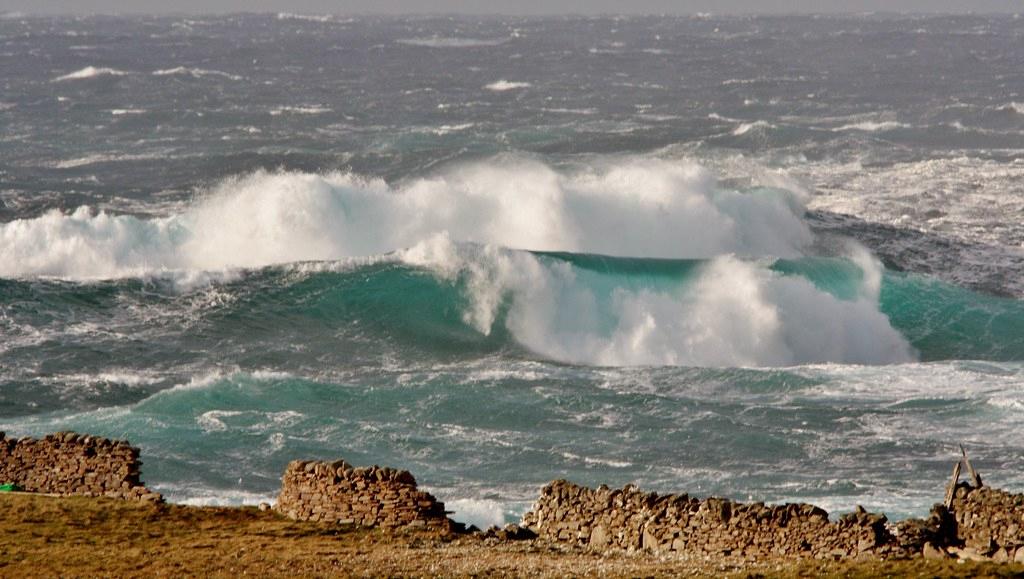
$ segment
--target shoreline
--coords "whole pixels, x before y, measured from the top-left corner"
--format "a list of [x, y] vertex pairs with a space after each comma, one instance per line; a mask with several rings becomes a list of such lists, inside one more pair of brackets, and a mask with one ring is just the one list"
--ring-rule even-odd
[[639, 552], [611, 551], [603, 552], [537, 539], [517, 541], [479, 534], [447, 534], [421, 530], [387, 531], [350, 525], [294, 521], [272, 511], [261, 511], [255, 507], [200, 507], [85, 497], [51, 497], [0, 494], [0, 523], [5, 527], [5, 540], [0, 546], [0, 576], [106, 576], [113, 577], [201, 575], [219, 577], [249, 574], [260, 576], [412, 577], [417, 576], [650, 577], [673, 576], [719, 577], [910, 576], [1010, 577], [1024, 575], [1024, 565], [947, 559], [855, 560], [836, 561], [792, 558], [743, 561], [730, 558], [670, 556]]
[[[527, 564], [540, 575], [772, 574], [890, 573], [888, 565], [902, 573], [926, 562], [944, 576], [971, 560], [983, 574], [1024, 574], [1024, 497], [984, 486], [965, 455], [958, 461], [943, 504], [937, 504], [928, 519], [906, 519], [892, 524], [884, 515], [858, 509], [834, 519], [824, 510], [811, 504], [774, 505], [642, 492], [631, 484], [621, 489], [583, 487], [562, 479], [547, 484], [520, 523], [484, 531], [452, 521], [443, 503], [419, 488], [412, 472], [385, 467], [356, 467], [342, 460], [332, 462], [295, 460], [287, 466], [276, 503], [250, 507], [204, 507], [170, 504], [141, 482], [141, 451], [127, 442], [61, 431], [40, 439], [0, 437], [0, 483], [13, 483], [29, 492], [0, 493], [0, 521], [16, 540], [0, 548], [0, 570], [43, 555], [54, 562], [67, 559], [50, 548], [72, 542], [68, 554], [77, 553], [75, 533], [90, 534], [89, 545], [125, 542], [124, 529], [138, 529], [140, 569], [163, 568], [148, 552], [152, 549], [185, 569], [180, 550], [197, 541], [234, 549], [239, 560], [257, 542], [259, 552], [274, 551], [278, 560], [311, 565], [309, 573], [322, 574], [316, 564], [289, 550], [288, 542], [265, 541], [269, 529], [278, 529], [286, 537], [304, 537], [315, 553], [339, 552], [380, 558], [394, 566], [392, 574], [520, 574], [519, 564]], [[418, 549], [445, 563], [440, 567], [423, 568], [423, 561], [403, 555]], [[334, 574], [382, 574], [376, 565], [358, 571], [352, 559]], [[242, 567], [266, 574], [278, 573], [261, 558]], [[94, 561], [97, 573], [112, 571], [120, 561], [116, 559]], [[971, 483], [959, 482], [963, 463]], [[216, 564], [223, 548], [216, 557], [199, 557], [209, 564]]]

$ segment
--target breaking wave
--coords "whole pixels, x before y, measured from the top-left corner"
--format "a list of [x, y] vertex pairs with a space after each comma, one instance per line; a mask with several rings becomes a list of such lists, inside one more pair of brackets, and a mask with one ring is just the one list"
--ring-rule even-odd
[[435, 276], [461, 287], [465, 298], [460, 319], [485, 336], [496, 330], [507, 331], [516, 343], [546, 358], [570, 363], [603, 366], [786, 366], [824, 362], [872, 364], [914, 361], [914, 350], [878, 308], [882, 267], [865, 255], [843, 283], [848, 295], [834, 295], [802, 276], [782, 275], [763, 264], [725, 256], [701, 261], [619, 259], [575, 254], [536, 254], [487, 246], [455, 244], [442, 235], [399, 254], [403, 262], [427, 268]]
[[412, 246], [444, 233], [453, 240], [524, 249], [594, 253], [634, 257], [705, 258], [721, 255], [793, 257], [813, 240], [809, 228], [802, 220], [803, 204], [798, 194], [769, 188], [743, 192], [718, 188], [712, 175], [696, 164], [647, 159], [623, 159], [571, 170], [558, 170], [539, 162], [518, 157], [502, 157], [395, 185], [346, 173], [316, 174], [288, 172], [259, 172], [225, 181], [183, 211], [163, 218], [143, 218], [94, 211], [84, 206], [67, 213], [55, 210], [38, 217], [0, 224], [0, 276], [10, 278], [41, 276], [80, 280], [121, 278], [184, 272], [253, 268], [280, 263], [378, 255]]
[[127, 72], [111, 68], [103, 67], [88, 66], [79, 70], [54, 78], [53, 81], [58, 82], [72, 80], [77, 80], [93, 78], [105, 76], [123, 76], [128, 74]]

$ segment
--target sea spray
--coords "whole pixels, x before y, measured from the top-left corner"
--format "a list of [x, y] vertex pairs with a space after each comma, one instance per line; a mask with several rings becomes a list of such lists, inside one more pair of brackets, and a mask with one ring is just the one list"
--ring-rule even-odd
[[445, 280], [461, 279], [469, 306], [463, 313], [463, 321], [487, 335], [506, 306], [505, 323], [514, 339], [543, 357], [572, 363], [608, 366], [640, 365], [711, 366], [783, 366], [819, 362], [866, 363], [896, 363], [914, 360], [913, 350], [878, 309], [880, 266], [865, 259], [860, 294], [855, 300], [841, 300], [799, 277], [782, 276], [757, 263], [726, 257], [712, 259], [670, 283], [636, 287], [628, 277], [575, 269], [568, 261], [490, 246], [456, 245], [443, 236], [405, 252], [402, 257], [409, 263], [425, 266]]
[[727, 253], [781, 257], [797, 257], [812, 240], [798, 195], [781, 190], [746, 193], [716, 187], [710, 174], [694, 163], [635, 158], [610, 158], [588, 167], [560, 172], [536, 160], [504, 156], [477, 163], [464, 164], [395, 186], [347, 173], [316, 174], [262, 171], [222, 182], [185, 211], [166, 217], [146, 218], [97, 212], [81, 207], [67, 214], [54, 210], [41, 216], [0, 224], [0, 277], [43, 276], [85, 280], [259, 267], [279, 263], [377, 255], [410, 247], [443, 232], [459, 242], [476, 242], [523, 249], [585, 252], [634, 257], [702, 258]]

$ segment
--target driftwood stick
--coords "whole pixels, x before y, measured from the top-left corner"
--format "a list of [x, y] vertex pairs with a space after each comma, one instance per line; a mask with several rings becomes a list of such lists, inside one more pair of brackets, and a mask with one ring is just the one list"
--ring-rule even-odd
[[951, 482], [948, 485], [944, 503], [946, 510], [950, 509], [954, 498], [961, 471], [961, 461], [957, 461], [954, 466]]
[[959, 445], [962, 453], [963, 462], [966, 466], [968, 473], [972, 480], [972, 486], [975, 488], [981, 488], [983, 484], [980, 476], [971, 464], [964, 448], [962, 444]]

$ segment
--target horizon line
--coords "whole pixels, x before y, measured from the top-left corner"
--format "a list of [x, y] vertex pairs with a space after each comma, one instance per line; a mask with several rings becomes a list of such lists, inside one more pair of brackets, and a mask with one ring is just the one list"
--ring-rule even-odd
[[181, 11], [153, 11], [128, 9], [120, 12], [92, 11], [76, 11], [28, 12], [20, 10], [0, 10], [0, 19], [52, 17], [112, 17], [135, 16], [169, 17], [180, 16], [212, 16], [283, 15], [314, 18], [325, 17], [479, 17], [578, 18], [625, 18], [670, 17], [707, 19], [741, 17], [859, 17], [863, 18], [875, 16], [896, 17], [999, 16], [1019, 18], [1024, 11], [1017, 12], [972, 10], [959, 12], [893, 11], [832, 11], [820, 12], [808, 11], [748, 12], [712, 11], [674, 12], [637, 12], [633, 13], [611, 12], [584, 13], [580, 12], [527, 12], [519, 13], [475, 11], [459, 12], [442, 11], [430, 12], [393, 12], [355, 11], [339, 12], [267, 10]]

